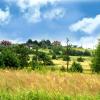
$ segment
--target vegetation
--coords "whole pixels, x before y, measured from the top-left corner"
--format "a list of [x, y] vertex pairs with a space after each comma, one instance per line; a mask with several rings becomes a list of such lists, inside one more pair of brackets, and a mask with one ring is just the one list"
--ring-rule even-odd
[[96, 51], [95, 49], [95, 54], [93, 59], [92, 61], [92, 65], [91, 68], [92, 66], [92, 71], [95, 72], [99, 73], [100, 71], [100, 39], [99, 41]]
[[3, 67], [10, 67], [8, 68], [13, 67], [17, 68], [21, 65], [20, 64], [17, 54], [16, 56], [16, 53], [15, 53], [11, 50], [9, 48], [5, 48], [5, 50], [4, 48], [0, 55], [0, 66]]
[[70, 67], [70, 71], [73, 72], [81, 72], [82, 73], [83, 72], [83, 68], [82, 67], [79, 63], [73, 62], [72, 66]]
[[76, 59], [78, 60], [76, 61], [80, 62], [84, 62], [84, 58], [80, 57]]
[[[1, 51], [0, 58], [1, 58], [0, 61], [0, 66], [6, 68], [9, 66], [9, 67], [16, 68], [21, 68], [23, 69], [25, 67], [31, 67], [32, 69], [36, 69], [41, 66], [41, 67], [43, 66], [48, 67], [46, 66], [51, 66], [53, 65], [55, 67], [60, 66], [64, 66], [65, 70], [68, 64], [68, 67], [70, 64], [70, 67], [73, 61], [83, 62], [83, 60], [84, 58], [89, 56], [90, 58], [89, 53], [90, 55], [91, 51], [81, 48], [77, 47], [78, 46], [69, 45], [69, 42], [67, 46], [62, 46], [60, 42], [58, 41], [51, 42], [50, 40], [41, 40], [40, 42], [36, 40], [34, 41], [30, 39], [25, 43], [21, 44], [14, 44], [10, 42], [5, 40], [1, 41], [0, 48], [0, 53]], [[11, 64], [5, 64], [5, 61], [3, 61], [7, 59], [10, 59], [7, 61]], [[86, 62], [82, 63], [82, 67], [86, 63], [90, 61], [86, 60]], [[82, 58], [77, 56], [77, 57], [74, 55], [83, 55]], [[6, 55], [5, 54], [8, 56], [10, 56], [10, 58], [4, 57], [2, 57]], [[60, 71], [60, 67], [56, 68], [53, 69], [59, 69]], [[67, 68], [67, 72], [68, 70], [70, 68]], [[59, 62], [59, 64], [55, 63], [58, 62]], [[7, 51], [7, 52], [5, 51], [6, 49]], [[61, 59], [61, 64], [60, 62]], [[89, 67], [89, 62], [88, 65]], [[87, 59], [89, 58], [85, 58]], [[3, 53], [4, 52], [6, 53]], [[7, 53], [9, 54], [6, 54]]]
[[[55, 40], [52, 44], [49, 40], [45, 40], [37, 41], [38, 40], [32, 41], [30, 38], [26, 43], [20, 44], [14, 44], [8, 41], [2, 41], [0, 45], [0, 96], [0, 100], [74, 100], [72, 99], [81, 100], [89, 100], [87, 99], [93, 100], [100, 99], [100, 93], [99, 95], [100, 87], [100, 77], [99, 75], [91, 74], [93, 75], [87, 74], [82, 73], [88, 68], [90, 68], [85, 65], [89, 64], [87, 65], [89, 66], [91, 59], [91, 51], [88, 50], [81, 47], [81, 48], [71, 45], [67, 44], [67, 46], [62, 46], [60, 42]], [[99, 66], [100, 57], [99, 53], [100, 49], [99, 44], [98, 47], [95, 52], [92, 66], [92, 70], [96, 72], [99, 72]], [[17, 69], [18, 70], [13, 70], [13, 69]], [[76, 73], [71, 73], [71, 72], [75, 72]]]
[[30, 72], [25, 69], [23, 70], [0, 70], [0, 99], [3, 100], [40, 100], [77, 100], [99, 100], [100, 98], [100, 75], [94, 74], [87, 74], [73, 73], [53, 72], [49, 71], [45, 73], [44, 72], [36, 71], [32, 71]]

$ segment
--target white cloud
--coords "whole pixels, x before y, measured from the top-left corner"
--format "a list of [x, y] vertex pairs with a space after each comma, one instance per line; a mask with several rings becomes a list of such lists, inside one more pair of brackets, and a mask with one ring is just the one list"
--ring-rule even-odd
[[64, 9], [60, 8], [56, 8], [54, 9], [50, 10], [52, 11], [48, 11], [44, 14], [44, 18], [52, 20], [53, 19], [62, 18], [63, 17], [65, 13]]
[[39, 9], [35, 8], [35, 9], [32, 10], [32, 8], [29, 12], [25, 13], [24, 17], [28, 20], [28, 22], [32, 23], [36, 23], [41, 21], [41, 16], [40, 18], [41, 14], [41, 13]]
[[4, 0], [9, 3], [9, 4], [14, 3], [19, 7], [20, 7], [21, 11], [25, 11], [25, 10], [33, 7], [37, 7], [37, 8], [41, 6], [46, 5], [49, 3], [52, 4], [56, 4], [54, 3], [58, 2], [62, 0]]
[[[41, 14], [42, 16], [40, 9], [41, 7], [47, 5], [48, 3], [52, 5], [56, 4], [58, 2], [62, 0], [4, 0], [10, 4], [14, 4], [18, 6], [23, 14], [24, 18], [25, 18], [29, 21], [27, 22], [36, 23], [40, 21], [41, 21]], [[62, 17], [62, 14], [60, 8], [59, 10], [57, 9], [53, 11], [52, 14], [52, 18], [58, 16], [59, 14], [59, 17]], [[50, 18], [48, 15], [45, 17], [49, 17]]]
[[92, 34], [100, 25], [100, 15], [98, 15], [94, 18], [83, 18], [83, 19], [79, 21], [74, 24], [73, 23], [70, 27], [70, 30], [75, 32], [78, 31], [82, 31], [88, 34]]
[[4, 12], [1, 8], [0, 11], [0, 25], [2, 25], [8, 23], [8, 22], [10, 18], [10, 13], [8, 8], [7, 7], [5, 11]]
[[80, 40], [79, 40], [73, 43], [76, 45], [81, 46], [85, 48], [92, 48], [92, 49], [96, 48], [98, 41], [98, 40], [100, 36], [83, 36], [85, 37], [81, 37]]

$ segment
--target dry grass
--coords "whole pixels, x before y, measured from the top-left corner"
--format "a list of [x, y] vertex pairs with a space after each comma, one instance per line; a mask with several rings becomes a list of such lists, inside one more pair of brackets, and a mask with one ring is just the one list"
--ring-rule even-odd
[[[57, 66], [59, 67], [64, 66], [66, 67], [66, 61], [61, 60], [63, 59], [59, 59], [57, 60], [53, 60], [53, 63]], [[92, 69], [90, 67], [91, 61], [89, 61], [85, 60], [84, 62], [80, 62], [81, 66], [82, 64], [83, 69], [90, 69], [88, 70]], [[77, 61], [75, 60], [71, 61], [70, 60], [69, 67], [72, 65], [73, 61]]]
[[23, 70], [18, 71], [12, 70], [0, 70], [0, 90], [3, 89], [15, 92], [17, 91], [26, 89], [28, 90], [32, 89], [31, 90], [39, 89], [38, 90], [42, 89], [49, 92], [59, 92], [65, 94], [63, 93], [70, 95], [82, 94], [86, 94], [86, 93], [94, 95], [100, 93], [100, 75], [93, 74], [95, 75], [90, 74], [86, 74], [72, 73], [63, 73], [56, 71], [58, 72], [50, 72], [43, 74], [45, 73], [41, 73], [33, 71], [29, 73], [30, 72], [26, 72]]

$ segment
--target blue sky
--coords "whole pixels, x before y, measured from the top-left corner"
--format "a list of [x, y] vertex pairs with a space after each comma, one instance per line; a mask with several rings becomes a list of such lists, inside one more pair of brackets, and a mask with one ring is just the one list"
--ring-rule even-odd
[[0, 40], [9, 40], [15, 42], [23, 42], [27, 41], [30, 38], [34, 40], [37, 39], [37, 40], [46, 39], [50, 39], [51, 41], [56, 40], [61, 41], [63, 45], [64, 45], [66, 41], [66, 37], [68, 37], [69, 38], [71, 43], [79, 45], [81, 45], [86, 48], [91, 47], [89, 48], [93, 48], [97, 42], [97, 40], [100, 36], [100, 4], [99, 0], [0, 0]]

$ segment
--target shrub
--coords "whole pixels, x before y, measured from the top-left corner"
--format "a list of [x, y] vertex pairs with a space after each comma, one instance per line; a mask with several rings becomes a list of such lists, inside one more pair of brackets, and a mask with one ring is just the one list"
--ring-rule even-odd
[[56, 67], [52, 66], [51, 67], [51, 71], [56, 71]]
[[16, 68], [20, 66], [19, 60], [17, 55], [15, 54], [17, 53], [15, 53], [9, 49], [7, 49], [7, 48], [3, 50], [0, 55], [0, 66], [12, 67], [16, 67]]
[[81, 72], [82, 73], [83, 72], [83, 68], [82, 68], [81, 64], [74, 62], [73, 63], [69, 70], [72, 72]]
[[21, 68], [22, 67], [28, 66], [29, 55], [29, 51], [30, 52], [28, 48], [23, 45], [20, 45], [16, 47], [16, 53], [18, 54], [20, 61]]
[[38, 66], [38, 65], [33, 59], [32, 62], [32, 68], [33, 70], [37, 68]]
[[100, 73], [100, 39], [96, 50], [95, 51], [95, 55], [92, 61], [92, 66], [91, 64], [92, 71], [99, 73]]
[[56, 54], [53, 54], [52, 57], [52, 59], [57, 59]]
[[33, 55], [32, 63], [33, 67], [35, 67], [41, 65], [53, 65], [53, 62], [52, 62], [50, 57], [45, 53], [43, 52], [39, 52], [38, 50], [37, 54], [36, 52], [34, 57]]
[[69, 56], [63, 56], [63, 61], [71, 61], [71, 60]]
[[61, 66], [60, 70], [64, 72], [66, 71], [66, 68], [63, 66]]
[[80, 62], [84, 62], [84, 58], [80, 57], [76, 59], [78, 60], [76, 61]]

